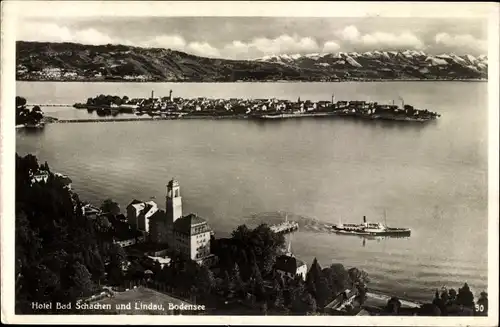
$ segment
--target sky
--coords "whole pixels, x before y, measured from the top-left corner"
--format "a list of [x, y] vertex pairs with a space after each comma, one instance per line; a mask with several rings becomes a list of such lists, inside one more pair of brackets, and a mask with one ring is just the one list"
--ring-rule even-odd
[[97, 45], [106, 44], [120, 44], [143, 47], [153, 47], [168, 48], [202, 56], [232, 59], [253, 59], [271, 55], [343, 52], [389, 51], [394, 50], [421, 50], [429, 54], [454, 53], [460, 55], [469, 54], [476, 55], [487, 54], [488, 43], [487, 38], [488, 24], [487, 19], [476, 17], [465, 18], [403, 17], [237, 17], [117, 17], [110, 16], [59, 17], [21, 17], [17, 20], [16, 39], [26, 41], [72, 42]]

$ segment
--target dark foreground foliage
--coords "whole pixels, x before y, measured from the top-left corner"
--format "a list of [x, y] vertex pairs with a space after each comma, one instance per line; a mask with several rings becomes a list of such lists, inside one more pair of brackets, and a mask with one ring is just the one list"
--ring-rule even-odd
[[[16, 313], [34, 313], [32, 303], [73, 302], [94, 292], [105, 275], [105, 263], [109, 263], [107, 269], [121, 266], [123, 257], [121, 248], [113, 243], [110, 238], [100, 234], [95, 221], [83, 216], [81, 203], [77, 196], [65, 187], [65, 183], [51, 172], [47, 164], [39, 165], [35, 156], [30, 155], [20, 157], [16, 155], [16, 248], [15, 282], [16, 290]], [[49, 171], [47, 182], [33, 183], [32, 176], [41, 170]]]

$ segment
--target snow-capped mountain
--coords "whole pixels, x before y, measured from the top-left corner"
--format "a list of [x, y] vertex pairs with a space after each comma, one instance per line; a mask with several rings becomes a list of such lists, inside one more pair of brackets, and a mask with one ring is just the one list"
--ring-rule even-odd
[[459, 56], [453, 53], [445, 53], [437, 55], [432, 55], [416, 50], [392, 51], [380, 51], [376, 50], [361, 53], [357, 52], [318, 53], [301, 55], [281, 55], [257, 59], [257, 61], [279, 63], [300, 69], [320, 69], [324, 72], [328, 70], [338, 76], [347, 72], [349, 76], [353, 74], [365, 77], [382, 78], [400, 77], [417, 78], [440, 78], [444, 76], [452, 78], [486, 78], [488, 65], [486, 54], [476, 57], [469, 54]]

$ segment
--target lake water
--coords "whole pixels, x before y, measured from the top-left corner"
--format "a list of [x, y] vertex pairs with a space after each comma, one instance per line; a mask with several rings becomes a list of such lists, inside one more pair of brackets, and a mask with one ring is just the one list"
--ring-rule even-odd
[[[329, 100], [334, 92], [337, 100], [359, 99], [389, 103], [393, 99], [442, 113], [441, 120], [427, 124], [411, 124], [338, 118], [260, 122], [247, 120], [230, 121], [192, 120], [68, 124], [50, 124], [41, 132], [16, 131], [17, 151], [21, 154], [33, 153], [55, 170], [69, 175], [81, 198], [98, 204], [107, 197], [117, 200], [123, 208], [134, 198], [148, 200], [153, 197], [164, 208], [165, 185], [173, 176], [180, 181], [185, 213], [194, 212], [206, 218], [219, 236], [225, 236], [240, 224], [253, 225], [260, 221], [274, 223], [286, 217], [300, 221], [301, 229], [292, 236], [291, 246], [294, 253], [310, 265], [315, 256], [323, 267], [335, 262], [364, 269], [370, 274], [372, 288], [389, 289], [398, 295], [431, 301], [435, 288], [460, 286], [467, 281], [476, 294], [487, 288], [487, 113], [487, 83], [454, 82], [316, 83], [252, 83], [194, 84], [17, 82], [17, 93], [33, 104], [73, 104], [102, 93], [133, 97], [148, 97], [154, 88], [155, 95], [166, 96], [171, 88], [175, 97], [229, 97]], [[361, 222], [363, 214], [371, 221], [384, 221], [384, 209], [388, 226], [412, 228], [412, 237], [405, 239], [364, 240], [360, 238], [329, 234], [324, 223]], [[86, 110], [46, 107], [44, 113], [59, 118], [89, 118]]]

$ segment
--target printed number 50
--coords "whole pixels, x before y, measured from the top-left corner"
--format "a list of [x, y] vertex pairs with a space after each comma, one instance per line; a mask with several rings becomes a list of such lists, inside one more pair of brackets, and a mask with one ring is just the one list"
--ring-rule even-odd
[[485, 311], [484, 310], [484, 305], [481, 304], [481, 305], [476, 304], [475, 307], [476, 311], [481, 312]]

